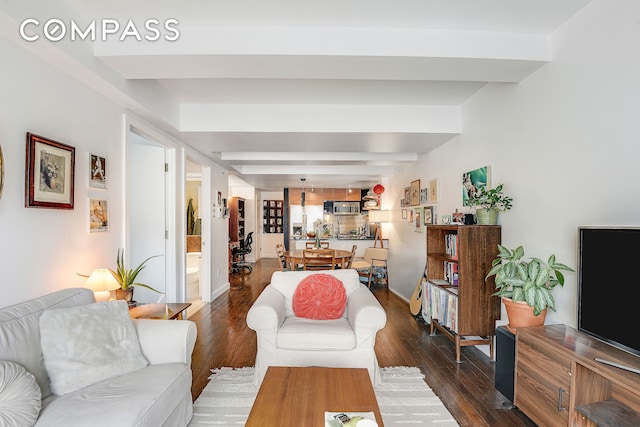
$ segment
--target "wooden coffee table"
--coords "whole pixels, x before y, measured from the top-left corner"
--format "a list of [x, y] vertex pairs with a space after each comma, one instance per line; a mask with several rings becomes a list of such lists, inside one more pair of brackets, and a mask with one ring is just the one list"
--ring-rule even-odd
[[383, 427], [382, 419], [373, 388], [367, 369], [363, 368], [286, 367], [269, 367], [260, 388], [248, 418], [246, 426], [262, 427], [267, 426], [289, 427], [310, 426], [325, 427], [325, 411], [334, 412], [374, 412], [378, 427]]
[[158, 303], [156, 304], [142, 304], [132, 308], [129, 311], [130, 317], [136, 319], [175, 319], [182, 320], [184, 316], [183, 313], [192, 303]]

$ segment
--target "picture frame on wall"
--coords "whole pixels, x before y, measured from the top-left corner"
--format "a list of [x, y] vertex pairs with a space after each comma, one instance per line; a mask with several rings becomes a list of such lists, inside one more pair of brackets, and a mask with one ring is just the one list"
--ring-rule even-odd
[[407, 209], [402, 209], [402, 219], [405, 219], [406, 221], [407, 217]]
[[89, 168], [90, 174], [89, 183], [89, 187], [103, 189], [107, 188], [106, 158], [90, 153], [89, 156]]
[[434, 224], [434, 211], [433, 206], [426, 206], [424, 209], [424, 223], [425, 225], [429, 225]]
[[463, 206], [468, 206], [470, 197], [478, 193], [479, 190], [484, 187], [490, 188], [491, 183], [490, 174], [490, 166], [486, 166], [464, 173], [462, 177], [462, 187]]
[[415, 208], [414, 217], [414, 224], [415, 228], [414, 231], [422, 234], [424, 225], [423, 222], [424, 210], [421, 206], [420, 208]]
[[422, 205], [427, 203], [428, 202], [428, 198], [429, 188], [427, 187], [420, 189], [420, 204]]
[[420, 181], [419, 179], [411, 182], [410, 191], [410, 205], [413, 206], [418, 206], [420, 203]]
[[100, 232], [106, 232], [109, 228], [109, 224], [108, 201], [103, 199], [90, 199], [89, 206], [89, 230], [91, 233]]
[[438, 203], [439, 199], [439, 178], [434, 178], [429, 181], [428, 188], [428, 198], [427, 203], [431, 204], [436, 203]]
[[75, 154], [75, 148], [71, 146], [40, 136], [27, 132], [26, 155], [25, 207], [64, 209], [74, 209]]
[[410, 204], [410, 187], [405, 187], [404, 190], [404, 194], [405, 206], [409, 206]]

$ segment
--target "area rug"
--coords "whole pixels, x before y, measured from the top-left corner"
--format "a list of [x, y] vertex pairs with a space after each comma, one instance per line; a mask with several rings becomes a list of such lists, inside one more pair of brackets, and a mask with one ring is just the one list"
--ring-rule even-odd
[[[455, 426], [459, 425], [441, 402], [424, 381], [424, 376], [417, 367], [381, 367], [381, 384], [374, 388], [385, 427], [422, 426]], [[254, 368], [246, 367], [235, 369], [229, 368], [213, 369], [210, 381], [194, 404], [194, 414], [190, 426], [243, 426], [246, 421], [259, 388], [253, 385]]]

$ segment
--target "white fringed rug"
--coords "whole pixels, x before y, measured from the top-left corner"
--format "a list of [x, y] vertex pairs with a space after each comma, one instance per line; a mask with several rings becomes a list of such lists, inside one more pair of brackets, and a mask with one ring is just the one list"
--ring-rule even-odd
[[[417, 367], [381, 367], [381, 384], [374, 389], [385, 427], [396, 427], [412, 425], [419, 426], [458, 426], [458, 424], [439, 399], [424, 382], [424, 376]], [[214, 369], [209, 382], [194, 404], [194, 414], [190, 426], [241, 426], [245, 424], [259, 388], [253, 385], [254, 367], [245, 367], [236, 369], [228, 368]]]

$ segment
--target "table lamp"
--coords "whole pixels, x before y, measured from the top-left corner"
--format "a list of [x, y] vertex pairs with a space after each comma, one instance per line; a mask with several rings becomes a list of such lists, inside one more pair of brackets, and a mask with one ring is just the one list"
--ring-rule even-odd
[[95, 269], [85, 283], [86, 287], [94, 291], [97, 302], [109, 301], [110, 291], [120, 289], [120, 285], [109, 269], [103, 269]]
[[381, 223], [387, 222], [391, 221], [391, 210], [370, 210], [369, 213], [369, 223], [374, 223], [378, 224], [374, 240], [374, 247], [378, 246], [377, 245], [377, 241], [379, 240], [382, 248], [384, 248], [381, 232]]

